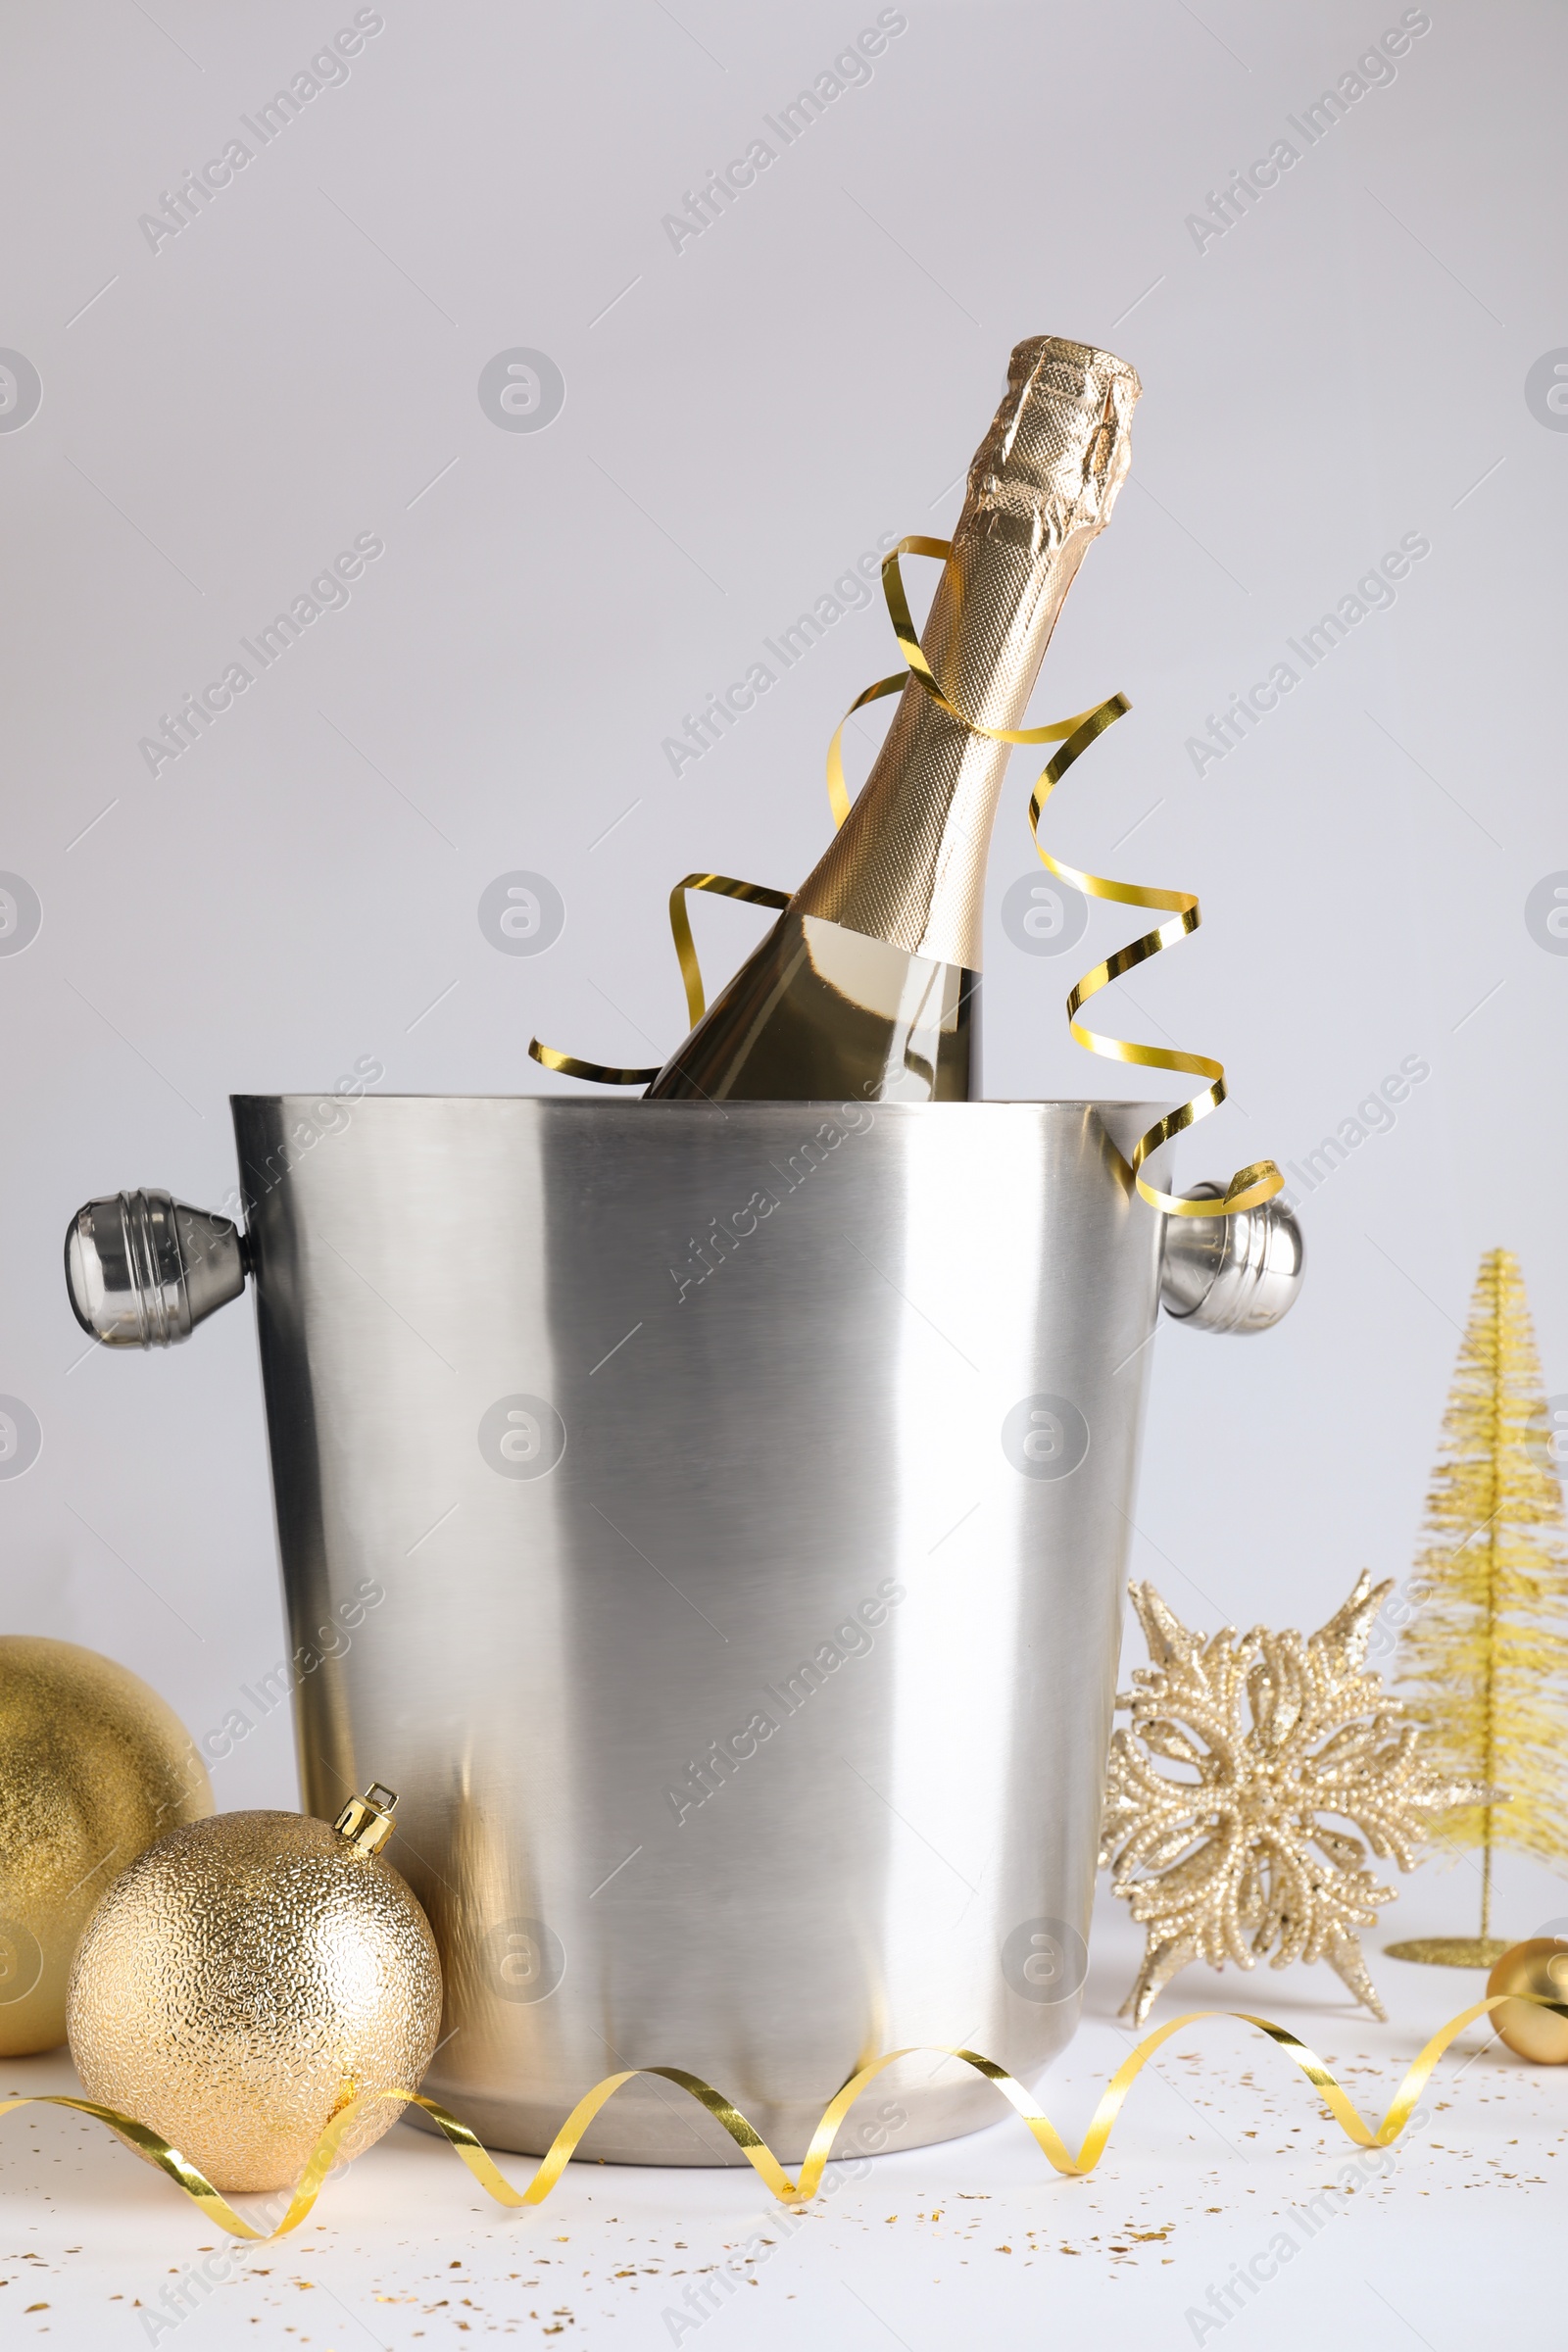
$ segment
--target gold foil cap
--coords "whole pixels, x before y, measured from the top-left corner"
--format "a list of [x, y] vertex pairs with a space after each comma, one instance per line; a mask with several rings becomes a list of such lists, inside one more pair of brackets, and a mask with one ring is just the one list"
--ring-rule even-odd
[[376, 1782], [364, 1796], [350, 1799], [333, 1824], [334, 1831], [361, 1855], [368, 1858], [379, 1852], [393, 1835], [397, 1794]]
[[1143, 387], [1131, 365], [1101, 349], [1055, 337], [1040, 336], [1019, 343], [1011, 354], [1006, 392], [969, 468], [965, 505], [954, 534], [955, 556], [962, 542], [994, 535], [1027, 547], [1051, 565], [1075, 534], [1094, 535], [1106, 524], [1130, 462], [1129, 421]]
[[[1036, 336], [1012, 352], [1006, 392], [971, 463], [965, 500], [921, 641], [928, 662], [955, 707], [983, 727], [1021, 726], [1047, 645], [1081, 558], [1109, 516], [1130, 461], [1130, 420], [1142, 388], [1133, 367], [1106, 351], [1059, 337]], [[1008, 749], [950, 718], [911, 679], [866, 784], [837, 837], [791, 903], [797, 914], [817, 916], [918, 955], [978, 971], [986, 863]]]

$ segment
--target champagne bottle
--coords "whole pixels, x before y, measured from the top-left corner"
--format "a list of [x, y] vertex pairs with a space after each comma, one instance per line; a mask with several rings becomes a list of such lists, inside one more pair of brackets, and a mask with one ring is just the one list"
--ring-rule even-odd
[[[648, 1089], [650, 1097], [960, 1100], [979, 1095], [978, 1007], [983, 892], [990, 837], [1009, 748], [956, 720], [911, 675], [869, 777], [836, 838], [778, 920]], [[1057, 337], [1032, 337], [1013, 350], [1006, 392], [969, 470], [966, 496], [920, 644], [946, 698], [972, 722], [994, 728], [1019, 728], [1059, 609], [1090, 542], [1105, 524], [1128, 466], [1130, 414], [1141, 390], [1134, 368], [1107, 353]]]

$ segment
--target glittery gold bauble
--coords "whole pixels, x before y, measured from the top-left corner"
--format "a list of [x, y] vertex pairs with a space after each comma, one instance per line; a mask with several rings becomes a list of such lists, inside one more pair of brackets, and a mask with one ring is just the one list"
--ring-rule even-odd
[[0, 2057], [47, 2050], [65, 2040], [67, 1981], [78, 1938], [97, 1901], [113, 1879], [169, 1829], [212, 1812], [212, 1791], [206, 1769], [178, 1719], [155, 1691], [124, 1668], [86, 1648], [41, 1637], [0, 1636]]
[[[357, 2092], [383, 2087], [416, 2088], [437, 2042], [442, 2001], [440, 1960], [423, 1911], [398, 1872], [326, 1822], [282, 1812], [249, 1811], [219, 1816], [175, 1831], [147, 1851], [110, 1889], [82, 1936], [70, 1985], [69, 2026], [73, 2056], [89, 2096], [155, 2129], [222, 2190], [275, 2189], [294, 2183], [325, 2123]], [[370, 2145], [398, 2119], [399, 2104], [368, 2107], [341, 2144], [344, 2159]], [[355, 1800], [340, 1821], [368, 1813], [391, 1825], [368, 1800]]]
[[[1522, 1941], [1506, 1951], [1492, 1970], [1487, 1983], [1487, 1995], [1529, 1993], [1545, 2000], [1568, 2004], [1568, 1941], [1545, 1937]], [[1544, 2064], [1568, 2064], [1568, 2020], [1524, 2000], [1511, 2000], [1491, 2015], [1500, 2038], [1519, 2056]]]

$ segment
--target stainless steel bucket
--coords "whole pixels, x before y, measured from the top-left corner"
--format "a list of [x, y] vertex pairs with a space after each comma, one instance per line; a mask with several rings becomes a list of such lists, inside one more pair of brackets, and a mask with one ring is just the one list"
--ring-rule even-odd
[[[570, 1100], [263, 1097], [233, 1103], [248, 1234], [149, 1192], [89, 1203], [67, 1243], [73, 1298], [87, 1328], [119, 1345], [177, 1339], [254, 1274], [292, 1660], [275, 1670], [292, 1685], [306, 1803], [327, 1818], [373, 1777], [400, 1791], [396, 1857], [429, 1913], [447, 1972], [446, 2036], [425, 2086], [497, 2146], [540, 2151], [586, 2087], [615, 2068], [671, 2063], [717, 2084], [791, 2160], [857, 2061], [904, 2043], [967, 2043], [1032, 2082], [1072, 2034], [1084, 1968], [1149, 1339], [1161, 1301], [1162, 1221], [1132, 1192], [1120, 1151], [1157, 1115], [1152, 1105], [665, 1103]], [[1258, 1329], [1284, 1311], [1300, 1273], [1296, 1228], [1273, 1206], [1244, 1219], [1182, 1221], [1165, 1247], [1166, 1303], [1198, 1323]], [[711, 2119], [665, 2082], [639, 2082], [615, 2096], [584, 2141], [585, 2156], [672, 2165], [740, 2160]], [[859, 2146], [933, 2142], [996, 2120], [996, 2096], [966, 2069], [928, 2058], [891, 2073]]]

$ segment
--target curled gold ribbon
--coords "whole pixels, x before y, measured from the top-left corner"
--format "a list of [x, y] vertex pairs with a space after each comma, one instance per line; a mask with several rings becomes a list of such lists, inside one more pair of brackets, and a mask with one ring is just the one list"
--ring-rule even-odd
[[647, 1086], [659, 1073], [659, 1065], [648, 1067], [626, 1067], [603, 1064], [578, 1057], [547, 1046], [535, 1037], [530, 1040], [528, 1054], [546, 1068], [566, 1076], [611, 1086]]
[[706, 1011], [706, 998], [684, 895], [693, 889], [781, 910], [789, 905], [789, 895], [767, 887], [711, 873], [687, 875], [670, 893], [669, 920], [687, 1000], [689, 1026], [694, 1029]]
[[1158, 1147], [1213, 1110], [1227, 1098], [1223, 1065], [1211, 1057], [1120, 1040], [1090, 1029], [1075, 1018], [1085, 1002], [1111, 982], [1200, 927], [1201, 913], [1196, 894], [1112, 881], [1074, 868], [1053, 858], [1040, 843], [1038, 827], [1046, 803], [1073, 761], [1131, 706], [1118, 692], [1092, 709], [1047, 726], [1021, 729], [991, 728], [973, 720], [946, 694], [920, 649], [898, 563], [903, 554], [947, 559], [952, 542], [913, 535], [904, 538], [883, 562], [884, 598], [907, 668], [874, 683], [853, 703], [831, 740], [827, 758], [827, 788], [836, 825], [842, 825], [851, 808], [840, 751], [844, 727], [856, 710], [914, 680], [953, 719], [974, 734], [1014, 746], [1061, 745], [1036, 782], [1029, 806], [1029, 828], [1037, 854], [1049, 872], [1086, 896], [1164, 912], [1174, 917], [1119, 951], [1082, 977], [1067, 998], [1069, 1032], [1075, 1043], [1102, 1057], [1202, 1078], [1204, 1089], [1150, 1128], [1135, 1145], [1128, 1169], [1144, 1200], [1166, 1216], [1211, 1216], [1235, 1213], [1259, 1205], [1283, 1190], [1284, 1177], [1272, 1159], [1259, 1160], [1233, 1174], [1221, 1200], [1190, 1200], [1158, 1190], [1141, 1175], [1144, 1164]]
[[[1120, 696], [1068, 719], [1030, 729], [992, 729], [968, 718], [947, 698], [921, 650], [898, 564], [901, 554], [914, 554], [945, 560], [951, 551], [951, 541], [909, 534], [884, 560], [881, 572], [885, 602], [907, 667], [875, 682], [858, 696], [832, 735], [825, 760], [828, 792], [836, 831], [849, 815], [851, 800], [843, 769], [842, 741], [845, 727], [858, 710], [904, 689], [909, 675], [957, 722], [972, 732], [1014, 746], [1038, 746], [1073, 737], [1097, 720], [1081, 742], [1069, 741], [1059, 762], [1059, 774], [1128, 704]], [[670, 892], [669, 922], [688, 1004], [689, 1027], [695, 1027], [706, 1009], [706, 999], [685, 903], [685, 894], [694, 888], [783, 910], [789, 904], [789, 894], [716, 874], [690, 874]], [[659, 1068], [616, 1067], [583, 1059], [546, 1046], [536, 1037], [530, 1040], [528, 1054], [549, 1070], [595, 1083], [618, 1086], [649, 1085], [659, 1074]], [[1218, 1064], [1203, 1063], [1203, 1074], [1220, 1073]], [[1117, 886], [1102, 885], [1102, 895], [1113, 895]]]
[[[904, 585], [899, 561], [906, 553], [946, 561], [952, 541], [914, 534], [902, 538], [882, 563], [883, 595], [906, 666], [861, 690], [833, 733], [826, 756], [826, 782], [835, 830], [844, 824], [852, 805], [841, 757], [844, 729], [857, 710], [905, 688], [911, 677], [955, 721], [971, 733], [1015, 747], [1060, 746], [1036, 782], [1029, 804], [1029, 829], [1036, 853], [1050, 873], [1086, 896], [1161, 912], [1171, 918], [1115, 953], [1079, 979], [1066, 1000], [1070, 1036], [1084, 1049], [1104, 1058], [1204, 1079], [1204, 1087], [1139, 1137], [1126, 1167], [1142, 1198], [1164, 1216], [1208, 1217], [1237, 1213], [1262, 1204], [1283, 1191], [1284, 1177], [1273, 1159], [1259, 1159], [1232, 1175], [1221, 1199], [1187, 1200], [1155, 1188], [1141, 1171], [1157, 1148], [1220, 1106], [1227, 1095], [1223, 1064], [1209, 1056], [1119, 1039], [1090, 1028], [1076, 1017], [1090, 997], [1201, 926], [1200, 902], [1193, 893], [1119, 882], [1071, 867], [1046, 852], [1038, 833], [1046, 803], [1071, 764], [1131, 706], [1120, 692], [1065, 719], [1030, 728], [993, 728], [971, 718], [949, 697], [923, 654]], [[704, 1013], [706, 999], [684, 898], [696, 888], [782, 910], [789, 903], [788, 894], [715, 874], [692, 874], [676, 885], [669, 898], [669, 919], [693, 1028]], [[527, 1052], [545, 1067], [571, 1077], [613, 1086], [648, 1086], [660, 1070], [605, 1065], [561, 1053], [534, 1037]]]
[[[698, 890], [778, 909], [788, 906], [789, 895], [764, 886], [712, 873], [692, 873], [682, 879], [670, 893], [668, 912], [672, 935], [686, 995], [690, 1028], [694, 1028], [706, 1010], [706, 996], [686, 905], [686, 892]], [[596, 1083], [618, 1086], [649, 1085], [657, 1078], [662, 1065], [641, 1068], [621, 1068], [581, 1059], [548, 1047], [535, 1036], [529, 1043], [528, 1054], [548, 1069]]]
[[[951, 541], [911, 534], [902, 539], [884, 560], [881, 574], [885, 601], [906, 667], [863, 689], [840, 722], [829, 745], [826, 763], [828, 793], [837, 830], [845, 822], [851, 804], [842, 764], [842, 736], [849, 719], [861, 708], [905, 687], [910, 674], [922, 688], [954, 720], [971, 733], [1013, 746], [1033, 747], [1063, 740], [1104, 711], [1116, 717], [1130, 706], [1119, 694], [1093, 710], [1056, 722], [1026, 729], [991, 728], [969, 718], [946, 694], [924, 657], [903, 584], [899, 559], [906, 553], [945, 561], [951, 553]], [[1104, 719], [1061, 764], [1068, 765], [1109, 720]]]
[[1202, 918], [1196, 894], [1118, 882], [1073, 868], [1047, 853], [1037, 830], [1048, 799], [1076, 757], [1130, 707], [1119, 693], [1063, 728], [1074, 730], [1042, 772], [1031, 795], [1027, 819], [1037, 855], [1050, 873], [1087, 896], [1165, 912], [1173, 918], [1145, 934], [1094, 967], [1076, 983], [1065, 1002], [1072, 1040], [1096, 1054], [1129, 1063], [1200, 1077], [1210, 1082], [1200, 1092], [1155, 1123], [1136, 1142], [1129, 1165], [1140, 1195], [1163, 1215], [1192, 1217], [1238, 1213], [1263, 1203], [1283, 1191], [1284, 1177], [1272, 1158], [1252, 1163], [1233, 1174], [1221, 1200], [1192, 1200], [1157, 1190], [1140, 1174], [1145, 1161], [1158, 1147], [1221, 1105], [1227, 1094], [1223, 1064], [1208, 1056], [1118, 1039], [1091, 1029], [1075, 1018], [1085, 1003], [1114, 980], [1200, 928]]
[[866, 2087], [899, 2058], [935, 2053], [960, 2060], [998, 2087], [1022, 2118], [1049, 2163], [1063, 2178], [1085, 2179], [1097, 2168], [1132, 2083], [1160, 2046], [1178, 2033], [1215, 2018], [1229, 2018], [1257, 2028], [1296, 2063], [1352, 2143], [1367, 2150], [1390, 2147], [1404, 2129], [1437, 2063], [1460, 2032], [1510, 1999], [1529, 2001], [1568, 2021], [1568, 2004], [1522, 1992], [1491, 1996], [1462, 2010], [1434, 2034], [1409, 2068], [1381, 2123], [1374, 2128], [1364, 2121], [1328, 2066], [1288, 2029], [1250, 2013], [1190, 2012], [1154, 2030], [1139, 2042], [1108, 2082], [1075, 2156], [1030, 2092], [998, 2064], [960, 2045], [917, 2045], [883, 2053], [852, 2076], [826, 2107], [794, 2182], [756, 2129], [725, 2096], [693, 2073], [665, 2066], [623, 2070], [603, 2079], [572, 2108], [524, 2190], [510, 2184], [473, 2132], [437, 2102], [410, 2089], [390, 2088], [360, 2091], [339, 2108], [319, 2134], [281, 2221], [270, 2231], [256, 2230], [177, 2148], [127, 2115], [87, 2100], [59, 2094], [0, 2099], [0, 2115], [29, 2104], [47, 2104], [79, 2111], [104, 2123], [167, 2175], [214, 2223], [235, 2237], [263, 2242], [289, 2233], [310, 2214], [351, 2124], [371, 2108], [386, 2102], [416, 2105], [428, 2114], [473, 2177], [497, 2203], [512, 2209], [540, 2204], [550, 2194], [596, 2115], [619, 2088], [642, 2074], [661, 2077], [687, 2092], [711, 2114], [781, 2204], [798, 2207], [815, 2197], [842, 2125]]

